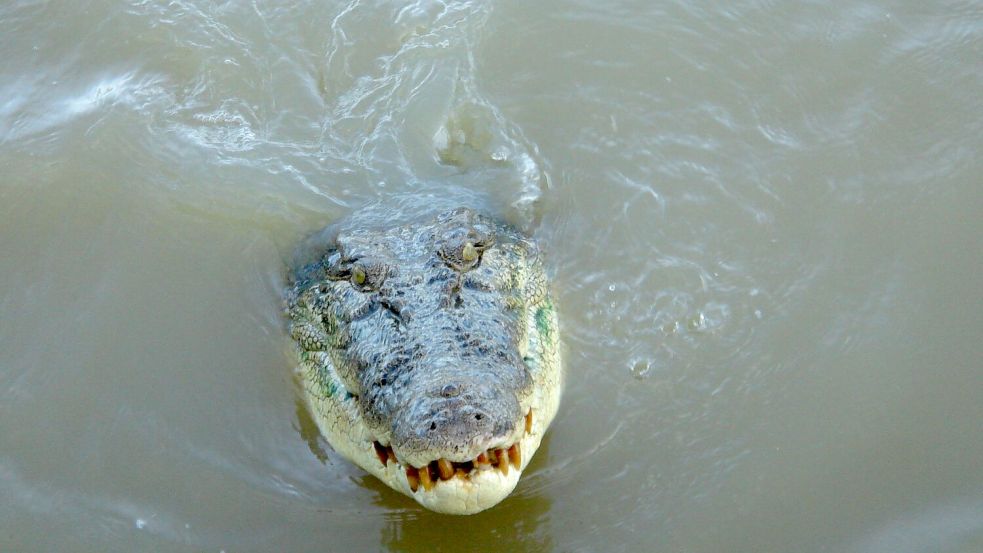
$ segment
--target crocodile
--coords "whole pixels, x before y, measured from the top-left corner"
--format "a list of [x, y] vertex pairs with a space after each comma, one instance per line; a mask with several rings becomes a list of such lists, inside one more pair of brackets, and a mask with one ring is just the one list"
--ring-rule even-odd
[[520, 232], [470, 208], [456, 208], [426, 219], [383, 227], [353, 223], [337, 225], [331, 238], [289, 277], [286, 306], [301, 391], [320, 430], [334, 450], [392, 488], [434, 512], [471, 515], [496, 505], [512, 492], [557, 412], [563, 385], [557, 316], [538, 246]]

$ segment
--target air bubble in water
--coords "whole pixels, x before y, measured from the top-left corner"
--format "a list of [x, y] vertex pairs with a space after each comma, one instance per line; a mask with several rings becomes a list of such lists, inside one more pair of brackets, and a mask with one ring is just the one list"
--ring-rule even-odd
[[648, 377], [652, 369], [653, 364], [651, 360], [643, 359], [635, 359], [630, 362], [629, 367], [632, 376], [638, 380], [642, 380]]
[[697, 316], [689, 320], [688, 326], [691, 331], [697, 332], [706, 330], [708, 326], [706, 317], [702, 311]]

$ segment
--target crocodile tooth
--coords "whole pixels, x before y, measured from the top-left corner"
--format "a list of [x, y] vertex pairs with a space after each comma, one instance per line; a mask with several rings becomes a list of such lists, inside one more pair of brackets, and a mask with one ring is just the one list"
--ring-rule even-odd
[[438, 470], [440, 475], [440, 480], [447, 480], [451, 478], [454, 474], [454, 468], [451, 462], [446, 459], [442, 458], [437, 461]]
[[525, 430], [526, 434], [531, 434], [532, 430], [533, 422], [533, 413], [531, 407], [530, 409], [525, 417]]
[[504, 475], [508, 475], [508, 461], [509, 459], [507, 451], [503, 448], [496, 451], [497, 461], [497, 467], [500, 472]]
[[468, 472], [461, 468], [456, 468], [454, 476], [456, 477], [464, 479], [468, 479], [469, 477], [469, 472]]
[[487, 470], [491, 468], [491, 464], [487, 452], [482, 452], [474, 459], [473, 465], [480, 470]]
[[435, 485], [431, 477], [429, 465], [421, 467], [418, 471], [419, 479], [423, 486], [426, 491], [430, 491]]
[[398, 461], [392, 448], [393, 447], [387, 447], [386, 450], [387, 456], [387, 460], [390, 462], [397, 463]]
[[416, 492], [419, 486], [420, 481], [419, 477], [419, 473], [417, 469], [411, 466], [408, 466], [405, 472], [408, 484], [413, 492]]
[[386, 466], [388, 457], [387, 448], [385, 448], [377, 441], [373, 442], [374, 449], [376, 454], [383, 466]]
[[508, 451], [508, 456], [511, 463], [514, 468], [519, 469], [521, 464], [521, 455], [520, 446], [519, 442], [517, 442], [511, 446]]

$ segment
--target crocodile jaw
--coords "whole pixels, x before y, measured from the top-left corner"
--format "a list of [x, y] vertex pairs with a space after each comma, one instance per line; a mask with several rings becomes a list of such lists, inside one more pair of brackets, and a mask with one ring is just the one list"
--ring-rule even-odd
[[551, 406], [542, 405], [538, 412], [542, 414], [539, 424], [534, 421], [531, 431], [522, 435], [514, 444], [521, 453], [521, 459], [517, 465], [508, 463], [505, 471], [493, 466], [484, 469], [474, 468], [465, 476], [457, 476], [435, 482], [432, 488], [428, 490], [422, 485], [417, 485], [415, 491], [408, 480], [405, 467], [400, 463], [390, 462], [383, 466], [374, 455], [367, 460], [364, 448], [357, 463], [391, 487], [411, 497], [427, 508], [438, 513], [464, 515], [478, 513], [491, 507], [502, 501], [514, 490], [523, 472], [540, 445], [544, 432], [555, 414], [559, 397], [549, 398]]
[[[391, 488], [412, 498], [424, 507], [439, 513], [461, 515], [475, 514], [492, 507], [503, 500], [514, 490], [524, 470], [533, 457], [558, 410], [563, 383], [558, 344], [556, 340], [557, 323], [555, 311], [550, 309], [544, 314], [537, 312], [529, 316], [535, 320], [530, 323], [540, 327], [547, 323], [553, 330], [551, 337], [535, 334], [538, 342], [533, 344], [534, 349], [551, 353], [541, 358], [537, 373], [537, 383], [528, 401], [527, 413], [532, 413], [529, 431], [525, 432], [525, 421], [516, 421], [516, 428], [524, 430], [517, 439], [521, 453], [521, 460], [518, 467], [510, 466], [508, 472], [503, 474], [500, 470], [473, 470], [466, 479], [456, 477], [445, 481], [439, 481], [429, 490], [420, 484], [414, 488], [408, 480], [405, 465], [398, 462], [381, 462], [376, 446], [376, 439], [364, 424], [357, 401], [340, 393], [325, 394], [325, 389], [342, 383], [338, 382], [326, 387], [311, 378], [303, 362], [298, 369], [298, 375], [314, 419], [320, 430], [337, 452], [379, 479]], [[326, 358], [319, 358], [314, 361], [327, 362]]]

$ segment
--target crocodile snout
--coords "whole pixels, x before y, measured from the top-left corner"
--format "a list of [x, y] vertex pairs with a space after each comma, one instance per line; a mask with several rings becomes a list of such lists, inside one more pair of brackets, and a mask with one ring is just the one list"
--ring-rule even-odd
[[415, 397], [394, 420], [391, 446], [398, 457], [418, 466], [433, 460], [444, 458], [453, 461], [466, 461], [472, 459], [481, 452], [513, 441], [523, 416], [518, 400], [513, 394], [487, 383], [477, 385], [454, 382], [436, 385], [431, 392]]

